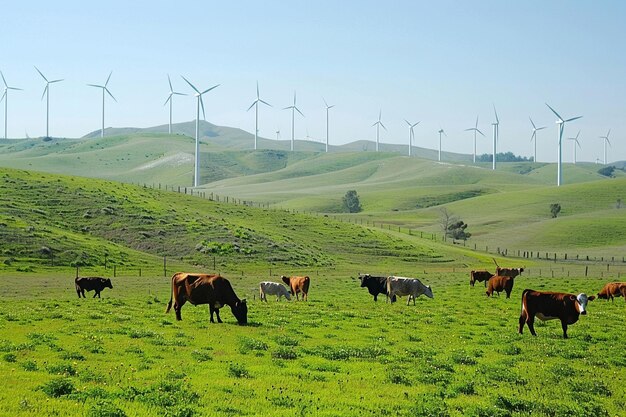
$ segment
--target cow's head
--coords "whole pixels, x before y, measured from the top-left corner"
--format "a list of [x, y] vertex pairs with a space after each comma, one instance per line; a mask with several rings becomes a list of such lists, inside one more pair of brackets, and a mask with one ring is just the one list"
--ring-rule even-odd
[[470, 285], [473, 287], [475, 283], [474, 272], [476, 271], [471, 271], [470, 274]]
[[368, 286], [366, 284], [370, 275], [368, 274], [359, 274], [359, 279], [361, 282], [361, 283], [360, 287], [364, 287]]
[[427, 285], [425, 288], [424, 295], [432, 299], [434, 298], [431, 287]]
[[103, 283], [104, 287], [109, 287], [107, 288], [113, 289], [113, 287], [110, 279], [108, 278], [107, 278], [103, 280]]
[[281, 276], [282, 281], [289, 286], [290, 284], [290, 278], [286, 276], [282, 275], [284, 276]]
[[231, 306], [231, 310], [233, 314], [236, 318], [239, 324], [242, 325], [247, 324], [247, 304], [245, 299], [242, 300], [237, 302], [233, 305]]
[[283, 288], [285, 287], [282, 287], [284, 290], [284, 295], [287, 300], [291, 300], [291, 295], [289, 291], [289, 290]]
[[585, 315], [587, 314], [586, 309], [586, 308], [588, 301], [593, 301], [596, 297], [592, 295], [593, 296], [588, 296], [584, 293], [582, 293], [575, 297], [572, 295], [571, 297], [575, 303], [577, 310], [580, 314]]

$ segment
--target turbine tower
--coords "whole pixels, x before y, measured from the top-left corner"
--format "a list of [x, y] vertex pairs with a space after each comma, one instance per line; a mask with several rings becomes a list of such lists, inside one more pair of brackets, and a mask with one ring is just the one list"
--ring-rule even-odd
[[112, 73], [112, 71], [111, 71], [104, 85], [102, 85], [86, 84], [89, 86], [100, 88], [102, 89], [102, 124], [101, 137], [104, 137], [105, 121], [105, 91], [117, 102], [115, 98], [108, 89], [107, 86], [111, 77]]
[[283, 110], [290, 109], [292, 110], [292, 119], [291, 140], [291, 151], [294, 151], [295, 131], [295, 111], [297, 111], [303, 117], [304, 117], [303, 113], [297, 108], [296, 103], [296, 93], [294, 90], [294, 99], [293, 104], [294, 105], [283, 108]]
[[494, 103], [493, 107], [496, 121], [492, 123], [493, 129], [493, 151], [492, 166], [492, 170], [496, 170], [496, 164], [497, 146], [497, 142], [499, 138], [499, 120], [496, 109]]
[[442, 137], [441, 139], [442, 134], [446, 136], [447, 138], [447, 135], [444, 130], [444, 129], [440, 127], [440, 130], [438, 131], [439, 135], [439, 143], [438, 160], [440, 163], [441, 159], [441, 149]]
[[532, 131], [531, 140], [529, 141], [533, 142], [534, 139], [534, 162], [537, 162], [537, 156], [536, 152], [537, 146], [537, 131], [547, 128], [545, 126], [543, 127], [536, 127], [536, 126], [530, 117], [529, 118], [529, 119], [533, 127]]
[[568, 119], [564, 119], [551, 107], [546, 103], [547, 106], [558, 118], [556, 122], [558, 126], [558, 146], [557, 181], [557, 186], [560, 186], [562, 183], [562, 140], [565, 123], [581, 118], [583, 116], [579, 116], [572, 118]]
[[169, 74], [167, 76], [170, 89], [170, 91], [167, 99], [164, 104], [164, 107], [169, 101], [169, 124], [168, 133], [172, 135], [172, 118], [173, 96], [176, 95], [187, 95], [182, 93], [174, 91], [172, 85], [171, 80]]
[[258, 107], [259, 103], [261, 103], [267, 105], [271, 107], [272, 106], [268, 103], [260, 99], [258, 81], [257, 82], [257, 88], [256, 93], [257, 91], [257, 97], [256, 99], [250, 106], [247, 110], [248, 112], [254, 105], [255, 109], [255, 125], [254, 146], [254, 150], [257, 150], [258, 130]]
[[376, 126], [376, 152], [380, 151], [379, 150], [379, 130], [381, 126], [386, 130], [387, 130], [383, 123], [381, 121], [382, 110], [380, 110], [379, 113], [379, 117], [377, 122], [372, 125], [372, 126]]
[[7, 139], [7, 123], [8, 117], [7, 119], [8, 111], [8, 91], [10, 90], [14, 90], [21, 91], [22, 89], [20, 88], [8, 86], [8, 85], [2, 72], [0, 70], [0, 75], [2, 78], [5, 87], [4, 88], [4, 92], [0, 101], [5, 100], [5, 107], [4, 128], [5, 126], [4, 133], [4, 138]]
[[420, 121], [417, 122], [413, 124], [412, 125], [409, 121], [405, 119], [405, 121], [409, 127], [409, 148], [408, 157], [412, 156], [412, 150], [414, 135], [414, 127], [418, 125]]
[[473, 131], [474, 133], [473, 138], [474, 136], [473, 145], [474, 150], [473, 153], [473, 163], [476, 163], [476, 133], [480, 133], [483, 137], [485, 136], [478, 128], [478, 115], [477, 117], [475, 127], [471, 128], [465, 129], [465, 131]]
[[323, 100], [326, 107], [326, 140], [325, 151], [328, 152], [329, 148], [329, 109], [333, 108], [336, 105], [330, 105], [330, 107], [324, 98]]
[[62, 81], [64, 79], [60, 79], [49, 81], [35, 65], [35, 68], [37, 71], [45, 81], [46, 83], [42, 96], [42, 101], [45, 95], [46, 99], [46, 136], [48, 139], [49, 135], [49, 98], [50, 84], [55, 83]]
[[276, 140], [278, 141], [280, 138], [280, 130], [276, 130]]
[[181, 75], [184, 81], [188, 83], [195, 92], [195, 96], [197, 99], [196, 128], [195, 135], [195, 147], [194, 170], [194, 187], [197, 187], [199, 184], [200, 175], [199, 164], [199, 123], [200, 109], [202, 107], [203, 119], [206, 119], [202, 96], [206, 93], [218, 87], [219, 84], [209, 88], [201, 92], [190, 82], [183, 76]]
[[576, 159], [577, 153], [576, 147], [577, 145], [580, 149], [581, 148], [580, 144], [578, 140], [579, 134], [580, 134], [580, 130], [579, 130], [576, 136], [572, 138], [569, 138], [567, 139], [573, 141], [573, 164], [576, 164], [577, 157]]
[[607, 142], [610, 146], [611, 144], [609, 138], [611, 130], [609, 128], [609, 130], [606, 136], [600, 136], [601, 139], [603, 139], [604, 145], [604, 165], [608, 164], [607, 163]]

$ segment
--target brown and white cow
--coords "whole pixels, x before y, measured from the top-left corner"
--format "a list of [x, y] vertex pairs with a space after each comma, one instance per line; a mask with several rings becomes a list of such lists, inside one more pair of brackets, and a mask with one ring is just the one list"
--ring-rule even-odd
[[506, 298], [510, 298], [510, 296], [514, 283], [514, 277], [506, 276], [496, 276], [489, 278], [486, 292], [487, 296], [491, 296], [495, 291], [499, 295], [503, 290], [506, 294]]
[[506, 268], [496, 267], [496, 275], [499, 276], [503, 276], [516, 277], [520, 275], [521, 275], [524, 270], [524, 268], [523, 267], [517, 268]]
[[296, 300], [299, 300], [299, 293], [302, 293], [302, 299], [306, 301], [308, 300], [308, 292], [310, 284], [310, 278], [307, 276], [290, 276], [292, 277], [281, 276], [282, 281], [287, 284], [290, 289], [291, 295], [296, 297]]
[[387, 289], [388, 297], [393, 301], [396, 296], [401, 296], [408, 295], [407, 306], [412, 298], [415, 306], [415, 298], [423, 294], [430, 298], [434, 298], [431, 287], [423, 284], [419, 279], [393, 276], [389, 276], [387, 279]]
[[527, 324], [532, 335], [537, 336], [534, 327], [534, 320], [535, 316], [542, 320], [560, 319], [563, 331], [563, 337], [568, 339], [567, 332], [567, 326], [577, 322], [581, 314], [586, 315], [586, 309], [588, 301], [594, 300], [595, 296], [588, 296], [583, 293], [576, 295], [567, 293], [534, 291], [530, 289], [525, 289], [522, 294], [522, 305], [518, 331], [521, 335], [525, 324]]
[[280, 301], [280, 297], [283, 296], [288, 300], [291, 300], [291, 296], [289, 292], [282, 284], [275, 282], [268, 281], [264, 281], [259, 284], [260, 300], [267, 302], [267, 295], [274, 295], [277, 297], [276, 301]]
[[597, 295], [597, 299], [605, 299], [613, 301], [615, 297], [623, 296], [626, 302], [626, 283], [622, 282], [614, 282], [612, 283], [607, 283]]
[[247, 305], [245, 299], [241, 300], [237, 297], [229, 281], [218, 274], [219, 275], [212, 275], [200, 273], [177, 273], [172, 276], [172, 294], [166, 309], [166, 313], [170, 311], [173, 301], [177, 320], [181, 320], [181, 308], [188, 300], [192, 305], [209, 304], [210, 314], [210, 321], [214, 323], [213, 315], [216, 314], [218, 323], [222, 323], [219, 312], [219, 309], [225, 305], [229, 305], [233, 314], [237, 320], [239, 324], [247, 324]]
[[110, 279], [101, 277], [75, 277], [75, 288], [79, 298], [84, 297], [82, 298], [86, 298], [85, 291], [95, 291], [93, 298], [97, 297], [101, 299], [100, 293], [104, 288], [108, 288], [112, 289], [113, 287]]
[[484, 282], [485, 287], [487, 286], [487, 282], [490, 278], [494, 276], [495, 275], [486, 270], [479, 270], [475, 271], [473, 270], [471, 271], [470, 272], [470, 284], [473, 288], [475, 282]]

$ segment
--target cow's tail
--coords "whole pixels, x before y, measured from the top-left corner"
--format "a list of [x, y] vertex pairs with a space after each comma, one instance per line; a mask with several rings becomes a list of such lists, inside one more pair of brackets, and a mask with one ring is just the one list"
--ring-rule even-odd
[[492, 259], [495, 264], [498, 269], [499, 267], [499, 266], [495, 258], [492, 257]]
[[391, 288], [391, 277], [388, 276], [386, 280], [387, 294], [387, 301], [388, 299], [390, 303], [393, 303], [394, 301], [394, 295], [392, 295]]
[[174, 282], [176, 277], [178, 276], [178, 273], [177, 273], [173, 275], [171, 279], [171, 286], [170, 299], [167, 305], [166, 312], [165, 311], [166, 314], [169, 313], [170, 309], [171, 309], [174, 296], [175, 286]]
[[307, 275], [305, 278], [306, 278], [303, 285], [303, 289], [306, 295], [307, 294], [308, 294], [310, 283], [310, 279]]

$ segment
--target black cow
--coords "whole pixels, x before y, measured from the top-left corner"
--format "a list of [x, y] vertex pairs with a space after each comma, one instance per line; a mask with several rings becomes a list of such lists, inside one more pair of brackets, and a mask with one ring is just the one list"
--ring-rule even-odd
[[[374, 296], [374, 301], [377, 301], [378, 294], [388, 294], [387, 289], [387, 276], [373, 276], [369, 274], [359, 274], [359, 278], [361, 282], [361, 287], [366, 287], [369, 293]], [[391, 302], [396, 302], [395, 294]]]
[[85, 291], [95, 291], [93, 298], [97, 297], [101, 299], [100, 292], [105, 288], [113, 288], [110, 278], [94, 277], [76, 277], [75, 282], [75, 287], [79, 298], [84, 297], [85, 299]]

